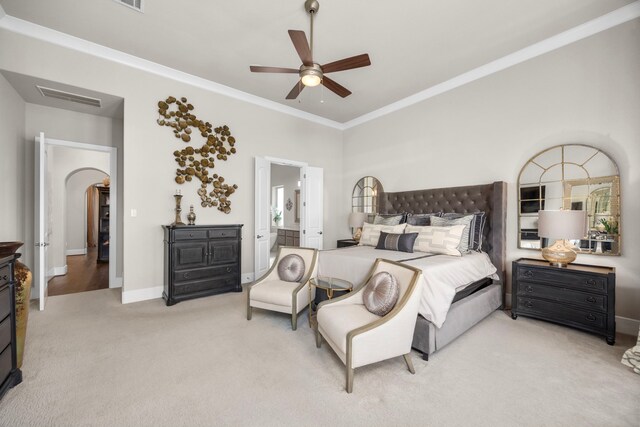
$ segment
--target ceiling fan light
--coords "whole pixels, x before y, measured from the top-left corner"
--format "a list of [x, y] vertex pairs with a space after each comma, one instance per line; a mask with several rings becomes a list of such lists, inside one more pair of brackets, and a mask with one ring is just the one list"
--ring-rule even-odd
[[321, 82], [321, 77], [317, 75], [313, 74], [306, 74], [308, 75], [303, 75], [301, 79], [303, 85], [310, 87], [314, 87], [320, 84]]

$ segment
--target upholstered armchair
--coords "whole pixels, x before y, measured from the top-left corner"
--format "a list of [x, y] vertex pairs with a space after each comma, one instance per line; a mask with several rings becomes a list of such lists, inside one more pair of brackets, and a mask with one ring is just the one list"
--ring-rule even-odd
[[[354, 369], [366, 365], [402, 355], [409, 371], [415, 373], [410, 356], [411, 347], [418, 311], [423, 281], [419, 280], [420, 270], [392, 261], [377, 259], [368, 276], [352, 293], [318, 304], [316, 342], [319, 349], [324, 338], [346, 366], [346, 388], [348, 393], [352, 393]], [[383, 316], [374, 315], [365, 305], [366, 288], [379, 272], [388, 272], [394, 277], [399, 289], [397, 301], [391, 310]]]
[[283, 246], [279, 248], [277, 257], [272, 266], [265, 275], [247, 287], [247, 319], [251, 320], [253, 307], [257, 308], [291, 314], [291, 325], [293, 330], [297, 329], [297, 316], [309, 303], [314, 294], [307, 289], [309, 279], [315, 274], [316, 269], [317, 249]]

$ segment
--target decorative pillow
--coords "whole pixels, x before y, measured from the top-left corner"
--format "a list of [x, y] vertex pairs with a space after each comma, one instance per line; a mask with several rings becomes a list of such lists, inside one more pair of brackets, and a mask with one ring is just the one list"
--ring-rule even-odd
[[469, 239], [471, 227], [471, 223], [474, 219], [474, 215], [467, 215], [457, 218], [444, 218], [434, 217], [430, 220], [433, 226], [439, 226], [444, 227], [458, 225], [463, 225], [465, 226], [460, 243], [458, 247], [459, 251], [463, 254], [468, 252], [471, 248]]
[[379, 316], [383, 316], [390, 312], [395, 306], [399, 297], [399, 293], [400, 289], [396, 279], [393, 275], [387, 272], [379, 272], [371, 277], [367, 283], [363, 291], [363, 298], [364, 304], [368, 311]]
[[379, 240], [380, 234], [383, 231], [389, 233], [397, 233], [395, 234], [403, 233], [406, 226], [406, 224], [392, 225], [394, 226], [384, 225], [377, 225], [366, 223], [364, 223], [360, 240], [360, 245], [371, 246], [377, 246]]
[[425, 252], [457, 256], [461, 256], [461, 252], [458, 248], [466, 226], [461, 224], [447, 227], [431, 226], [407, 226], [407, 232], [412, 233], [417, 232], [418, 236], [414, 245], [414, 251]]
[[414, 243], [419, 233], [410, 233], [394, 234], [381, 231], [376, 249], [383, 249], [413, 253]]
[[296, 254], [290, 254], [283, 257], [279, 262], [277, 267], [279, 278], [284, 281], [291, 282], [299, 282], [304, 275], [305, 271], [305, 264], [304, 259], [300, 256]]
[[[481, 251], [483, 242], [483, 232], [486, 221], [486, 217], [485, 212], [476, 212], [472, 214], [474, 217], [471, 223], [469, 233], [469, 250]], [[451, 213], [447, 213], [441, 216], [444, 218], [451, 219], [456, 219], [465, 216], [464, 214]]]
[[396, 225], [406, 222], [404, 221], [405, 215], [403, 214], [396, 214], [388, 215], [376, 214], [374, 220], [373, 224], [392, 225]]
[[419, 214], [408, 214], [406, 221], [408, 225], [421, 226], [426, 226], [431, 225], [431, 217], [434, 216], [438, 217], [442, 216], [442, 212], [435, 212], [437, 213]]

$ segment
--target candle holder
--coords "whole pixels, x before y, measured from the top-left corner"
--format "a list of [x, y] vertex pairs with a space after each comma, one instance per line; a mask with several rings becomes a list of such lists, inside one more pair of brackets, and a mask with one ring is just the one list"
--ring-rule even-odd
[[175, 221], [171, 224], [172, 226], [185, 225], [181, 220], [181, 203], [182, 195], [180, 194], [175, 194], [174, 196], [176, 205], [175, 210]]

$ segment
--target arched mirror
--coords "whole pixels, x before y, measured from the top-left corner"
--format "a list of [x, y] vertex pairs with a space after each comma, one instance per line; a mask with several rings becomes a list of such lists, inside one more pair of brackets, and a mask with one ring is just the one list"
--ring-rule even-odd
[[620, 239], [621, 233], [619, 175], [617, 164], [606, 154], [595, 147], [578, 144], [568, 144], [550, 148], [534, 156], [521, 170], [518, 182], [518, 247], [525, 249], [539, 249], [547, 244], [538, 237], [538, 211], [563, 209], [568, 210], [585, 210], [587, 217], [587, 227], [583, 238], [573, 242], [581, 253], [612, 255], [620, 255]]
[[352, 195], [352, 212], [362, 212], [370, 214], [376, 214], [378, 209], [378, 195], [383, 192], [383, 187], [379, 180], [372, 176], [366, 176], [362, 178], [355, 184]]

